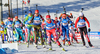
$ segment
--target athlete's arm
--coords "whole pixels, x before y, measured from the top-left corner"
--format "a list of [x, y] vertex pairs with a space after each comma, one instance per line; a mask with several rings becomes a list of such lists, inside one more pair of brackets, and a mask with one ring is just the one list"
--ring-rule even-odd
[[90, 28], [90, 24], [87, 18], [85, 16], [85, 20], [87, 23], [89, 28]]

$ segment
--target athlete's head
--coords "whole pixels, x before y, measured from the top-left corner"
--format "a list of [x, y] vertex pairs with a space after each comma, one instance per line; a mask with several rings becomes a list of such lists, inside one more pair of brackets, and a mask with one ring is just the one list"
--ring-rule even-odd
[[39, 10], [35, 10], [35, 16], [38, 16], [39, 14]]
[[72, 15], [72, 13], [69, 14]]
[[10, 19], [12, 18], [8, 17], [8, 21], [10, 21]]
[[62, 14], [62, 18], [66, 19], [64, 18], [66, 18], [66, 14]]
[[11, 21], [13, 21], [13, 18], [11, 18]]
[[15, 16], [15, 20], [17, 21], [18, 20], [18, 16]]
[[79, 16], [82, 20], [84, 16], [84, 14], [82, 12], [80, 14], [79, 12]]
[[4, 23], [2, 20], [1, 22], [2, 26]]
[[49, 21], [50, 21], [51, 17], [50, 15], [46, 15], [46, 20]]
[[31, 16], [32, 15], [32, 11], [30, 9], [28, 15]]
[[55, 21], [59, 20], [57, 19], [59, 18], [55, 17]]

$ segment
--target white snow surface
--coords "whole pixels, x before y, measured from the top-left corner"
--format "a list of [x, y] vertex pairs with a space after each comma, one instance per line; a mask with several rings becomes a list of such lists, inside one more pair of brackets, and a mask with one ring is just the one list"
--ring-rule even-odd
[[[66, 46], [68, 45], [62, 47], [64, 47], [66, 51], [67, 52], [62, 51], [60, 47], [56, 46], [58, 45], [53, 43], [52, 45], [53, 47], [52, 46], [53, 50], [57, 50], [56, 51], [52, 51], [44, 52], [48, 50], [49, 49], [44, 49], [43, 47], [39, 45], [38, 48], [40, 49], [37, 49], [33, 46], [35, 45], [30, 45], [28, 49], [26, 46], [27, 45], [19, 45], [19, 48], [18, 53], [13, 53], [16, 54], [100, 54], [100, 43], [99, 45], [100, 39], [95, 40], [97, 39], [91, 39], [92, 44], [96, 47], [99, 47], [97, 48], [90, 48], [92, 47], [87, 48], [82, 46], [84, 45], [80, 44], [72, 44], [75, 46]], [[86, 40], [86, 46], [89, 46], [87, 42]], [[60, 42], [62, 43], [61, 40]]]
[[[66, 12], [69, 14], [70, 13], [74, 14], [72, 15], [77, 18], [81, 10], [81, 8], [84, 8], [84, 14], [88, 19], [89, 20], [92, 31], [99, 31], [100, 29], [100, 22], [99, 24], [100, 20], [100, 0], [29, 0], [31, 1], [30, 6], [31, 11], [32, 9], [33, 14], [36, 8], [36, 6], [34, 5], [38, 4], [38, 8], [40, 12], [40, 14], [44, 16], [44, 19], [47, 14], [47, 10], [50, 10], [50, 14], [52, 19], [54, 18], [54, 15], [57, 9], [58, 11], [59, 9], [58, 16], [63, 12], [63, 6], [65, 6], [66, 10]], [[94, 46], [98, 46], [98, 48], [90, 48], [90, 47], [88, 48], [82, 47], [82, 44], [73, 44], [76, 46], [63, 46], [67, 51], [65, 52], [60, 49], [56, 44], [53, 44], [53, 49], [57, 50], [56, 51], [48, 52], [43, 52], [48, 49], [43, 49], [42, 46], [39, 46], [40, 49], [37, 49], [32, 45], [31, 44], [29, 48], [26, 47], [26, 45], [19, 45], [18, 52], [19, 53], [13, 53], [16, 54], [100, 54], [100, 40], [98, 39], [91, 39], [91, 41]], [[21, 20], [22, 18], [21, 19], [22, 13], [22, 7], [21, 3], [22, 5], [21, 1], [23, 0], [17, 0], [19, 1], [18, 4], [19, 4], [18, 7], [19, 5], [18, 12], [19, 10], [18, 15], [18, 16]], [[3, 5], [3, 19], [5, 22], [7, 18], [8, 8], [9, 7], [4, 7]], [[16, 0], [11, 0], [13, 1], [12, 5], [13, 3], [12, 7], [13, 13], [17, 11]], [[25, 6], [24, 4], [24, 12], [29, 10], [28, 5]], [[7, 0], [3, 0], [3, 4], [7, 3], [9, 1]], [[87, 45], [88, 47], [88, 42]]]

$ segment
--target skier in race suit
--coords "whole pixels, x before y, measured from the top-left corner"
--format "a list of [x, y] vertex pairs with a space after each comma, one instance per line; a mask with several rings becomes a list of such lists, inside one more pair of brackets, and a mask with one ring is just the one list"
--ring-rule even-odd
[[25, 19], [23, 23], [24, 25], [25, 23], [25, 37], [26, 43], [30, 41], [30, 39], [29, 41], [30, 37], [31, 33], [30, 33], [32, 29], [32, 26], [28, 26], [31, 25], [30, 21], [33, 17], [32, 12], [33, 11], [29, 10], [28, 14]]
[[56, 16], [54, 21], [53, 19], [53, 21], [55, 25], [58, 38], [59, 40], [60, 34], [60, 20], [59, 22], [57, 17]]
[[[92, 45], [90, 40], [88, 36], [86, 24], [85, 22], [87, 22], [88, 26], [88, 32], [90, 32], [90, 24], [88, 20], [84, 15], [82, 12], [78, 15], [80, 16], [76, 19], [75, 26], [75, 28], [77, 28], [77, 23], [78, 25], [78, 27], [80, 31], [83, 44], [83, 46], [85, 46], [85, 42], [83, 34], [84, 31], [85, 36], [88, 41], [89, 46], [92, 47], [94, 46]], [[76, 29], [74, 30], [76, 31]]]
[[51, 33], [54, 37], [54, 40], [58, 45], [59, 46], [62, 48], [63, 51], [64, 49], [58, 40], [58, 38], [56, 32], [55, 25], [51, 19], [51, 16], [50, 15], [46, 15], [46, 19], [45, 23], [46, 27], [46, 33], [48, 37], [48, 43], [50, 47], [49, 50], [52, 50], [51, 37]]
[[63, 42], [63, 45], [65, 45], [65, 38], [66, 40], [65, 36], [67, 36], [68, 44], [71, 45], [69, 35], [69, 25], [68, 24], [73, 22], [69, 19], [70, 18], [65, 15], [67, 14], [62, 14], [62, 17], [60, 19], [61, 23], [60, 21], [61, 25], [60, 24], [63, 36], [63, 40], [62, 38]]
[[20, 42], [20, 36], [21, 38], [24, 42], [24, 39], [21, 28], [22, 27], [22, 23], [18, 18], [18, 16], [15, 16], [15, 22], [14, 20], [13, 25], [15, 29], [16, 34], [17, 42]]
[[32, 28], [34, 28], [35, 38], [34, 36], [35, 40], [35, 46], [36, 48], [39, 40], [39, 36], [40, 37], [41, 43], [43, 46], [44, 48], [45, 46], [44, 45], [42, 33], [41, 30], [42, 32], [41, 28], [42, 30], [41, 25], [42, 22], [40, 22], [44, 19], [43, 18], [39, 13], [39, 10], [36, 9], [35, 11], [35, 15], [34, 13], [33, 17], [30, 21], [32, 24]]
[[0, 29], [0, 33], [2, 41], [3, 44], [4, 42], [5, 40], [6, 42], [6, 35], [5, 31], [6, 27], [3, 21], [1, 21]]
[[63, 14], [66, 14], [67, 17], [71, 18], [72, 16], [73, 15], [69, 15], [65, 13], [67, 12], [65, 11], [63, 11], [60, 15], [59, 20], [61, 18]]
[[12, 26], [13, 22], [12, 22], [10, 17], [8, 17], [8, 19], [6, 23], [5, 24], [7, 29], [8, 41], [8, 42], [12, 42], [13, 41], [14, 43], [13, 31], [13, 24]]
[[73, 40], [73, 39], [78, 43], [79, 43], [76, 37], [74, 29], [75, 27], [74, 23], [72, 26], [72, 23], [69, 27], [70, 30], [71, 42], [74, 43]]
[[42, 25], [41, 23], [42, 31], [42, 35], [45, 46], [47, 44], [47, 40], [46, 29], [45, 20], [42, 20]]
[[[60, 34], [60, 20], [59, 22], [57, 17], [55, 17], [54, 21], [52, 18], [52, 20], [55, 25], [55, 27], [58, 38], [59, 40]], [[51, 40], [53, 43], [56, 43], [53, 39], [54, 38], [52, 34], [51, 35], [52, 39]]]

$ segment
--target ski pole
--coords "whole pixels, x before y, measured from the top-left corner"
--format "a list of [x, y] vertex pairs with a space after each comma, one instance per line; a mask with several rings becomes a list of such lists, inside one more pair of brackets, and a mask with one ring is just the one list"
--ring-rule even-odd
[[48, 14], [49, 15], [50, 15], [49, 12], [51, 11], [47, 10]]
[[83, 12], [84, 8], [81, 8], [81, 12]]
[[57, 9], [56, 14], [53, 15], [56, 17], [57, 17], [57, 14], [59, 10], [58, 11]]
[[66, 10], [64, 6], [63, 5], [63, 10], [66, 14]]
[[37, 11], [37, 6], [38, 6], [36, 3], [36, 9]]

